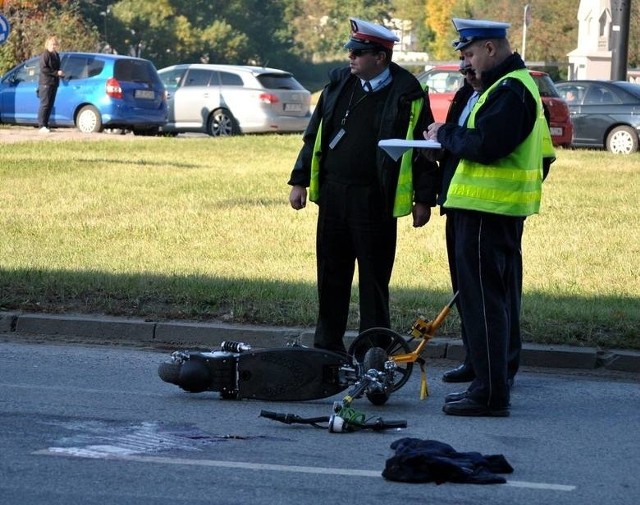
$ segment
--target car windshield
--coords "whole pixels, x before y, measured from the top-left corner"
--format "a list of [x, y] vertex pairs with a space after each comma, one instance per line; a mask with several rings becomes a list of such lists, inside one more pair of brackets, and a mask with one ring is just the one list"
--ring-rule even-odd
[[533, 78], [538, 88], [541, 97], [556, 97], [556, 98], [560, 96], [551, 78], [547, 75], [532, 75]]
[[256, 78], [265, 89], [275, 89], [298, 90], [306, 89], [290, 74], [272, 74], [265, 73], [256, 75]]

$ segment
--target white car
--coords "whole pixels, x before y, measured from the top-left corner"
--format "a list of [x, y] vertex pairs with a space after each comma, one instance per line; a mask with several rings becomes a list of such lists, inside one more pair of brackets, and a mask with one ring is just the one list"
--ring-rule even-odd
[[161, 69], [158, 73], [168, 93], [168, 121], [162, 130], [169, 133], [192, 132], [203, 132], [213, 136], [232, 135], [246, 133], [281, 132], [304, 132], [311, 117], [310, 104], [312, 95], [289, 72], [265, 67], [207, 64], [180, 64]]

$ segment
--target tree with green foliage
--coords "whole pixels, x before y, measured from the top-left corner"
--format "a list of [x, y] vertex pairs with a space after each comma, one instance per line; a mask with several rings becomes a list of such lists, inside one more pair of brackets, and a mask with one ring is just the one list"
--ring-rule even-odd
[[287, 1], [275, 0], [267, 3], [260, 0], [229, 0], [225, 1], [187, 0], [119, 0], [111, 6], [114, 25], [114, 40], [108, 42], [119, 53], [132, 54], [150, 59], [159, 67], [182, 62], [243, 63], [265, 64], [269, 62], [286, 60], [289, 50], [291, 35], [284, 22]]
[[390, 24], [395, 12], [392, 0], [347, 0], [339, 2], [332, 0], [319, 0], [315, 1], [299, 1], [299, 16], [292, 20], [294, 31], [293, 35], [297, 51], [300, 56], [311, 61], [321, 61], [344, 60], [345, 54], [344, 45], [348, 38], [350, 31], [349, 17], [355, 17], [383, 24]]
[[[0, 47], [0, 71], [4, 71], [23, 60], [41, 51], [46, 36], [54, 32], [60, 37], [63, 50], [109, 51], [148, 58], [159, 68], [181, 62], [202, 62], [268, 65], [293, 70], [297, 75], [314, 73], [314, 63], [323, 67], [321, 74], [325, 77], [324, 67], [347, 60], [343, 46], [349, 34], [348, 18], [352, 16], [390, 25], [397, 19], [412, 21], [416, 35], [413, 50], [426, 51], [433, 60], [455, 60], [457, 55], [450, 45], [456, 34], [451, 21], [452, 16], [499, 20], [512, 23], [508, 34], [515, 50], [522, 50], [524, 5], [529, 4], [533, 15], [527, 30], [526, 61], [567, 62], [567, 53], [576, 48], [578, 31], [577, 12], [579, 0], [377, 0], [181, 0], [5, 0], [3, 13], [11, 22], [12, 31], [8, 41]], [[630, 68], [640, 66], [640, 1], [632, 2], [628, 60]]]
[[531, 61], [544, 61], [557, 62], [566, 61], [566, 54], [575, 48], [577, 43], [578, 27], [577, 14], [578, 2], [574, 0], [557, 0], [549, 1], [521, 0], [517, 1], [509, 0], [468, 0], [470, 14], [476, 19], [495, 19], [511, 23], [509, 36], [512, 46], [515, 50], [522, 51], [523, 41], [524, 13], [525, 5], [529, 5], [531, 22], [527, 28], [526, 45], [526, 60]]
[[22, 61], [42, 52], [46, 38], [50, 35], [57, 35], [61, 43], [61, 50], [88, 51], [96, 51], [98, 47], [99, 36], [96, 28], [86, 22], [79, 9], [79, 2], [75, 0], [5, 0], [3, 14], [8, 20], [11, 26], [11, 31], [8, 39], [0, 48], [0, 73], [3, 73]]
[[455, 37], [455, 31], [451, 21], [454, 16], [455, 10], [460, 0], [452, 0], [448, 2], [443, 2], [439, 0], [425, 0], [426, 19], [426, 23], [433, 34], [433, 38], [429, 47], [429, 53], [432, 59], [439, 60], [453, 60], [458, 57], [452, 49], [451, 42]]
[[425, 52], [427, 48], [428, 44], [431, 39], [431, 31], [427, 24], [426, 18], [427, 14], [425, 7], [425, 0], [393, 0], [393, 10], [394, 19], [403, 20], [410, 20], [412, 23], [412, 45], [406, 49], [413, 51]]

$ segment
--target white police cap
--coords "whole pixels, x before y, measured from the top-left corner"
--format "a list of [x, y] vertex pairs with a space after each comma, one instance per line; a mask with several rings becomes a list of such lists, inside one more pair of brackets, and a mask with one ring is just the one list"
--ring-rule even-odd
[[507, 30], [511, 25], [508, 23], [485, 20], [480, 20], [453, 18], [452, 21], [459, 35], [459, 39], [453, 42], [453, 46], [455, 50], [461, 50], [473, 42], [478, 40], [489, 39], [501, 39], [507, 37]]
[[393, 49], [394, 44], [400, 40], [392, 31], [381, 25], [375, 24], [355, 18], [350, 18], [351, 28], [351, 35], [350, 40], [343, 46], [347, 49], [377, 49], [382, 48], [389, 49]]

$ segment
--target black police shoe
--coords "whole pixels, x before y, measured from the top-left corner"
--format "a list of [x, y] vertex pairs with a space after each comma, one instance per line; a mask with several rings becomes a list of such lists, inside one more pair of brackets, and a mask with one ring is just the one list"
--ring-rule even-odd
[[461, 416], [486, 417], [508, 417], [510, 413], [508, 406], [502, 407], [490, 407], [477, 402], [470, 398], [466, 397], [460, 400], [447, 403], [443, 406], [443, 412], [448, 415]]
[[465, 391], [456, 392], [448, 394], [445, 397], [445, 403], [449, 403], [459, 401], [465, 398], [467, 398], [469, 392], [465, 390]]
[[469, 382], [475, 379], [475, 374], [472, 368], [466, 364], [462, 364], [454, 369], [448, 371], [443, 374], [442, 379], [445, 382], [454, 383]]

